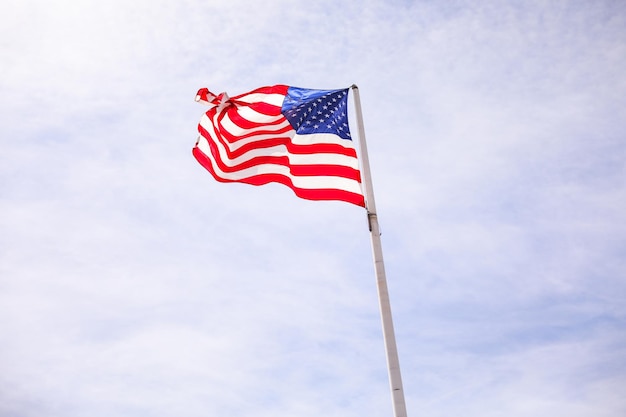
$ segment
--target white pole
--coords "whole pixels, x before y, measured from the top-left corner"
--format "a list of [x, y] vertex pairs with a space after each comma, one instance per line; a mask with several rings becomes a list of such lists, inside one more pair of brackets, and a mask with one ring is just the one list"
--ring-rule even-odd
[[379, 227], [377, 217], [367, 149], [358, 87], [352, 84], [355, 106], [359, 140], [361, 167], [365, 192], [366, 209], [371, 237], [372, 247], [382, 323], [384, 341], [387, 358], [388, 371], [394, 412], [394, 417], [406, 417], [407, 415], [394, 330], [383, 258]]

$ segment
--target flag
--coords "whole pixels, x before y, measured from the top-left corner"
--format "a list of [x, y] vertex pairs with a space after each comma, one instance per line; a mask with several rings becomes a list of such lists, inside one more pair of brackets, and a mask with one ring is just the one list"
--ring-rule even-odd
[[199, 163], [210, 172], [218, 182], [240, 182], [255, 185], [260, 185], [275, 182], [289, 186], [298, 197], [311, 200], [341, 200], [365, 207], [357, 156], [349, 130], [347, 113], [348, 89], [330, 90], [318, 90], [278, 85], [260, 88], [231, 98], [225, 93], [215, 95], [205, 88], [199, 89], [195, 101], [211, 106], [199, 121], [198, 130], [200, 135], [192, 153]]

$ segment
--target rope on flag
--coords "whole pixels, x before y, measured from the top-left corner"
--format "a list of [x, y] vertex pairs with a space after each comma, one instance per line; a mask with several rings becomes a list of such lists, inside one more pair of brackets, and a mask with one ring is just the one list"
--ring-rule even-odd
[[279, 85], [260, 88], [232, 98], [225, 93], [215, 95], [205, 88], [199, 89], [195, 101], [209, 105], [210, 109], [202, 116], [198, 126], [199, 136], [193, 151], [195, 157], [219, 182], [241, 182], [254, 185], [261, 185], [273, 182], [281, 183], [291, 188], [298, 197], [311, 200], [341, 200], [365, 207], [357, 156], [349, 130], [347, 112], [348, 89], [332, 90], [315, 90]]

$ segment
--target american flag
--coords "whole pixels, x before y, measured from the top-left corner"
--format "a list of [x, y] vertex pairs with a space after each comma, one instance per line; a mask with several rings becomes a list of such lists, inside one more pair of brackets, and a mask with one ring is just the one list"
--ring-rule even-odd
[[192, 152], [195, 157], [219, 182], [240, 182], [257, 185], [275, 182], [289, 186], [298, 197], [313, 200], [341, 200], [365, 207], [356, 151], [350, 135], [347, 112], [348, 89], [332, 90], [317, 90], [279, 85], [260, 88], [231, 98], [225, 93], [215, 95], [205, 88], [198, 90], [196, 101], [209, 105], [210, 109], [203, 115], [198, 126], [200, 135]]

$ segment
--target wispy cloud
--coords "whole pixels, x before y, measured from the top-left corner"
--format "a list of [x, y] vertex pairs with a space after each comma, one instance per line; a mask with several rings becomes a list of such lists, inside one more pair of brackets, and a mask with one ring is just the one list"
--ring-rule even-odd
[[13, 416], [208, 415], [356, 415], [391, 412], [366, 219], [361, 209], [344, 204], [300, 201], [285, 187], [216, 184], [190, 156], [202, 107], [192, 100], [199, 87], [235, 94], [278, 82], [314, 88], [360, 87], [409, 415], [621, 416], [626, 409], [620, 390], [625, 381], [624, 242], [626, 81], [621, 70], [626, 66], [625, 9], [615, 2], [498, 3], [371, 1], [356, 5], [326, 1], [295, 6], [292, 2], [73, 2], [9, 2], [0, 18], [2, 70], [0, 80], [0, 333], [0, 414]]

